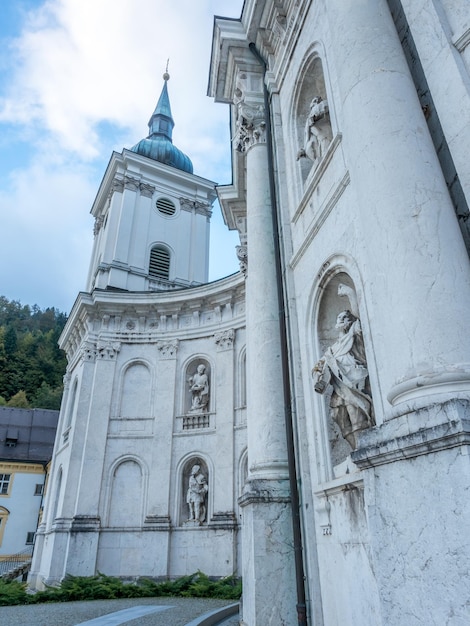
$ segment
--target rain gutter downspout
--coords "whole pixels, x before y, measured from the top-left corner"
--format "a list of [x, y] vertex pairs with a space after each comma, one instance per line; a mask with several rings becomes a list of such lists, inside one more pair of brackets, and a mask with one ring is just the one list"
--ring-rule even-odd
[[[307, 626], [303, 557], [299, 496], [294, 445], [294, 437], [291, 406], [291, 391], [289, 370], [286, 307], [286, 299], [284, 293], [282, 278], [282, 266], [280, 250], [280, 236], [277, 199], [274, 174], [274, 164], [270, 108], [268, 90], [264, 79], [263, 88], [265, 115], [267, 155], [268, 159], [269, 186], [271, 199], [275, 264], [279, 315], [281, 354], [284, 400], [284, 407], [287, 447], [287, 454], [291, 500], [297, 596], [297, 617], [299, 626]], [[262, 67], [264, 77], [266, 76], [267, 66], [265, 61], [258, 51], [255, 44], [251, 42], [248, 47]]]

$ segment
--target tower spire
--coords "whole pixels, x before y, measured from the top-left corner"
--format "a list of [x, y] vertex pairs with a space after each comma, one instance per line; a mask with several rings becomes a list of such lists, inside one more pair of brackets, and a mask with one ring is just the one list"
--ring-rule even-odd
[[132, 151], [177, 168], [190, 173], [194, 171], [191, 161], [187, 155], [173, 145], [172, 133], [175, 123], [172, 116], [167, 85], [170, 76], [168, 72], [169, 58], [163, 76], [164, 83], [160, 96], [155, 109], [148, 123], [149, 129], [149, 134], [147, 138], [142, 140], [131, 149]]

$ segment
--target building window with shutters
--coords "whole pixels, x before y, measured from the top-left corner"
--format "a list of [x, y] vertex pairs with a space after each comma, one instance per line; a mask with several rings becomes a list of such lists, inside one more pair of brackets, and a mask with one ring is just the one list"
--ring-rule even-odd
[[169, 280], [170, 271], [170, 254], [168, 250], [162, 246], [156, 246], [152, 248], [150, 255], [149, 270], [149, 276]]
[[11, 479], [11, 474], [0, 474], [0, 495], [8, 495], [9, 487]]

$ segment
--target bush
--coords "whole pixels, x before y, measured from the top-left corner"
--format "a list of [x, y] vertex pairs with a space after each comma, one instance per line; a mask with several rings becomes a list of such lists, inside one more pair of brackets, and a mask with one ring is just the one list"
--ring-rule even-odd
[[26, 584], [15, 581], [5, 580], [0, 577], [0, 606], [26, 604], [28, 601], [28, 595], [26, 592]]
[[26, 593], [26, 584], [15, 581], [4, 581], [0, 578], [0, 606], [19, 604], [54, 602], [62, 602], [84, 600], [174, 596], [179, 597], [203, 597], [238, 600], [242, 592], [241, 580], [231, 576], [216, 580], [212, 580], [201, 571], [193, 574], [179, 578], [173, 581], [166, 581], [158, 583], [149, 579], [143, 578], [133, 583], [124, 583], [121, 579], [100, 574], [90, 577], [71, 576], [67, 575], [59, 587], [50, 587], [43, 591], [32, 594]]

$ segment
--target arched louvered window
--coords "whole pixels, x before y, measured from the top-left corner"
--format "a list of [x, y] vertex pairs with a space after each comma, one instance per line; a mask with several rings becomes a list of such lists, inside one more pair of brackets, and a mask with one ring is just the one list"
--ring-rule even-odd
[[156, 277], [165, 279], [169, 279], [170, 267], [170, 255], [169, 251], [165, 248], [161, 246], [155, 246], [151, 251], [150, 255], [149, 270], [149, 276]]
[[175, 214], [176, 208], [174, 202], [169, 199], [164, 197], [160, 197], [156, 202], [156, 206], [158, 211], [164, 215], [171, 216]]

